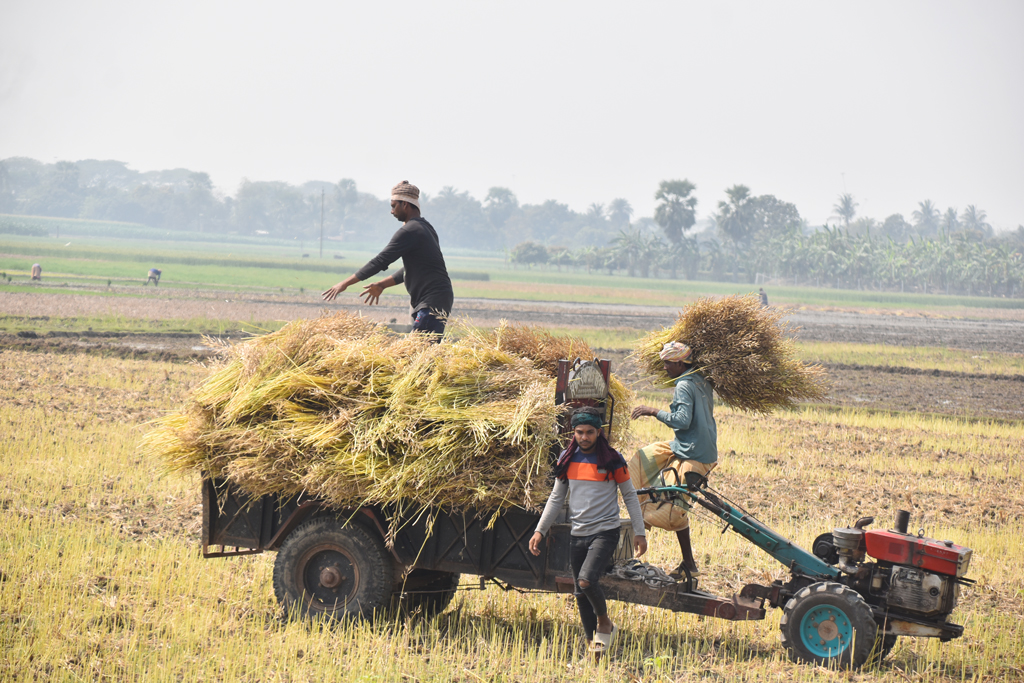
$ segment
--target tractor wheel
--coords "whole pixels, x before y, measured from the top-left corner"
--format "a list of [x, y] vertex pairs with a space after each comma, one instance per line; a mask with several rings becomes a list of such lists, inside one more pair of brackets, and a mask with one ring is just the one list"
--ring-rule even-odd
[[389, 606], [393, 588], [394, 563], [380, 539], [356, 524], [342, 525], [338, 518], [320, 517], [305, 522], [289, 535], [280, 549], [274, 566], [273, 585], [278, 602], [289, 612], [296, 611], [303, 616], [312, 617], [324, 615], [332, 619], [351, 617], [368, 617]]
[[394, 605], [407, 615], [419, 611], [423, 616], [430, 617], [443, 612], [454, 598], [461, 576], [457, 573], [419, 569], [413, 569], [399, 589], [405, 592], [395, 592], [393, 600]]
[[833, 667], [857, 669], [867, 662], [875, 647], [877, 627], [870, 608], [860, 595], [848, 587], [832, 582], [818, 582], [802, 589], [785, 605], [780, 625], [782, 641], [791, 660]]

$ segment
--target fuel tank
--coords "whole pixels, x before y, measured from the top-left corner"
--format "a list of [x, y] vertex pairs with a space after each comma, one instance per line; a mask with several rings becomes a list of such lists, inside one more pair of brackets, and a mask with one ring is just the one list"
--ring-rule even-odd
[[972, 554], [972, 549], [957, 545], [950, 541], [943, 541], [911, 535], [889, 530], [869, 530], [864, 533], [867, 554], [881, 561], [901, 565], [916, 567], [941, 574], [958, 577], [964, 576], [967, 572]]

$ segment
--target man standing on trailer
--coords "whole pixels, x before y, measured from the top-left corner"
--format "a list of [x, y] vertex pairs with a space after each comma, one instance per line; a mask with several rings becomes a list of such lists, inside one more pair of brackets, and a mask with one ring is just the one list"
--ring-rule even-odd
[[368, 305], [377, 304], [384, 289], [404, 282], [411, 298], [413, 325], [413, 331], [434, 334], [436, 342], [440, 340], [445, 328], [445, 323], [453, 305], [453, 290], [436, 231], [420, 214], [419, 189], [404, 180], [391, 190], [391, 214], [403, 224], [385, 248], [352, 276], [323, 292], [322, 298], [329, 303], [350, 286], [383, 271], [398, 259], [402, 259], [403, 267], [391, 275], [375, 283], [366, 285], [360, 295]]
[[599, 582], [610, 564], [620, 536], [618, 497], [620, 492], [633, 525], [636, 556], [644, 555], [647, 547], [644, 524], [636, 492], [630, 480], [627, 466], [622, 456], [610, 446], [603, 432], [601, 412], [592, 406], [576, 409], [572, 416], [573, 438], [559, 457], [555, 467], [555, 483], [535, 532], [529, 542], [530, 551], [536, 556], [540, 556], [540, 542], [549, 530], [568, 497], [571, 532], [570, 560], [575, 584], [575, 596], [591, 652], [600, 657], [610, 646], [615, 627], [607, 615], [607, 604]]
[[[632, 411], [632, 420], [647, 416], [654, 417], [674, 430], [676, 436], [672, 441], [653, 443], [641, 449], [630, 459], [629, 469], [635, 487], [645, 487], [667, 467], [675, 466], [681, 477], [685, 471], [694, 471], [705, 476], [718, 464], [717, 428], [713, 413], [713, 389], [707, 380], [694, 370], [691, 362], [692, 350], [688, 346], [679, 342], [668, 342], [659, 354], [669, 378], [676, 379], [673, 399], [668, 411], [641, 405]], [[646, 524], [676, 532], [682, 555], [682, 562], [670, 575], [678, 578], [684, 574], [684, 568], [693, 576], [699, 576], [699, 571], [693, 556], [688, 518], [685, 508], [669, 503], [656, 503], [646, 500], [642, 503]]]

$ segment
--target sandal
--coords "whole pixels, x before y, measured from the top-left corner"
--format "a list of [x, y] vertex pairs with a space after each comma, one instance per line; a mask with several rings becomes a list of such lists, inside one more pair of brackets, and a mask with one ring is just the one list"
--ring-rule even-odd
[[593, 641], [589, 648], [592, 653], [603, 653], [610, 649], [611, 644], [618, 630], [617, 626], [613, 624], [612, 632], [608, 633], [595, 632]]
[[[686, 578], [686, 574], [683, 565], [678, 565], [673, 571], [669, 573], [669, 576], [677, 580]], [[692, 568], [689, 573], [691, 578], [697, 578], [700, 576], [700, 572], [699, 568]]]

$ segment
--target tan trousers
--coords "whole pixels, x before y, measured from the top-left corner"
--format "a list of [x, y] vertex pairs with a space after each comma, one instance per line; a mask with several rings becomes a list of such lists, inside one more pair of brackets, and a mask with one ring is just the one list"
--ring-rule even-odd
[[[682, 482], [685, 471], [694, 471], [706, 476], [716, 467], [717, 463], [706, 464], [690, 460], [681, 460], [671, 451], [670, 442], [657, 442], [640, 449], [631, 457], [628, 463], [629, 472], [633, 485], [637, 489], [655, 486], [675, 485], [674, 477], [670, 476], [670, 480], [666, 482], [662, 473], [667, 467], [675, 467]], [[680, 531], [688, 528], [689, 524], [686, 508], [680, 502], [652, 501], [649, 496], [640, 494], [639, 498], [645, 524], [649, 527], [656, 527], [671, 531]]]

